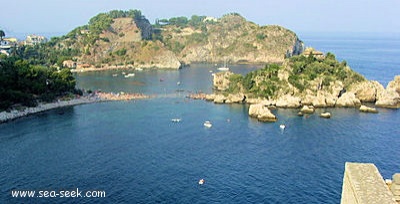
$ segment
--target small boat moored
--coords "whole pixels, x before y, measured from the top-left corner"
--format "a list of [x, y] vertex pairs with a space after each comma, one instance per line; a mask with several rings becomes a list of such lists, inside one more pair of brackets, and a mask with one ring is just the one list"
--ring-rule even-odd
[[283, 124], [282, 124], [279, 126], [281, 130], [283, 130], [287, 127]]
[[205, 182], [205, 180], [204, 179], [200, 179], [198, 183], [199, 185], [203, 185]]
[[171, 121], [177, 123], [181, 121], [181, 118], [175, 118], [171, 119]]
[[211, 128], [212, 126], [211, 122], [209, 121], [205, 121], [203, 125], [208, 128]]
[[125, 78], [134, 77], [136, 75], [134, 73], [130, 73], [124, 76]]

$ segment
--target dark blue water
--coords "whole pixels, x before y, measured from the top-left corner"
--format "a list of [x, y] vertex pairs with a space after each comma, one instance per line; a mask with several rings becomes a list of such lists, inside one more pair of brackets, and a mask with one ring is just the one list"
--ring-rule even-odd
[[[156, 95], [153, 99], [124, 102], [112, 102], [82, 105], [48, 112], [0, 125], [0, 199], [1, 203], [91, 203], [95, 202], [104, 203], [340, 203], [340, 198], [344, 166], [346, 161], [375, 163], [384, 177], [388, 178], [400, 169], [400, 153], [398, 149], [400, 143], [399, 110], [379, 109], [380, 114], [365, 114], [353, 109], [328, 109], [334, 116], [330, 119], [322, 119], [316, 114], [306, 117], [298, 117], [296, 110], [274, 110], [279, 119], [278, 123], [261, 123], [246, 116], [248, 107], [244, 105], [217, 105], [203, 101], [188, 100], [184, 96], [189, 92], [201, 91], [211, 92], [211, 70], [215, 71], [212, 65], [195, 65], [178, 71], [150, 71], [136, 72], [135, 78], [111, 77], [116, 71], [78, 74], [79, 86], [89, 89], [99, 88], [108, 91], [142, 92]], [[84, 191], [93, 190], [104, 190], [107, 198], [41, 198], [19, 199], [11, 197], [11, 190], [72, 190], [77, 188]], [[204, 120], [210, 120], [214, 126], [209, 129], [203, 127]], [[279, 123], [285, 123], [287, 127], [283, 133], [279, 128]], [[240, 69], [244, 73], [256, 68], [251, 66]], [[171, 118], [182, 118], [181, 123], [172, 123]], [[205, 178], [205, 185], [197, 185], [200, 178]], [[325, 46], [323, 38], [317, 42]], [[347, 57], [342, 53], [335, 53], [339, 56]], [[340, 40], [344, 46], [352, 47]], [[236, 72], [242, 67], [235, 66]], [[391, 78], [397, 73], [393, 72]]]

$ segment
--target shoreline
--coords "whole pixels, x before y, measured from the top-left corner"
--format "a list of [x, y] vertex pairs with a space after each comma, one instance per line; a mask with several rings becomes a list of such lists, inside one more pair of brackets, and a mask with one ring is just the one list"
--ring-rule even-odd
[[125, 101], [139, 99], [143, 99], [150, 98], [149, 96], [142, 94], [129, 94], [121, 92], [122, 93], [107, 93], [97, 92], [99, 93], [94, 93], [87, 96], [83, 96], [69, 100], [59, 100], [55, 102], [47, 103], [40, 103], [35, 107], [27, 107], [22, 110], [12, 110], [8, 112], [4, 111], [0, 112], [0, 124], [4, 123], [20, 118], [36, 114], [55, 109], [72, 106], [78, 105], [95, 103], [113, 101]]

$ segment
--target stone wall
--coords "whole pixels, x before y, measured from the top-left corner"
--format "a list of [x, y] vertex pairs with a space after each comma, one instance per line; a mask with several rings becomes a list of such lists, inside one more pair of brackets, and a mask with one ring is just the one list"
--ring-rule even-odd
[[343, 180], [342, 193], [341, 204], [367, 204], [371, 203], [382, 204], [397, 204], [392, 193], [387, 186], [377, 168], [374, 164], [368, 163], [354, 163], [346, 162], [344, 176]]

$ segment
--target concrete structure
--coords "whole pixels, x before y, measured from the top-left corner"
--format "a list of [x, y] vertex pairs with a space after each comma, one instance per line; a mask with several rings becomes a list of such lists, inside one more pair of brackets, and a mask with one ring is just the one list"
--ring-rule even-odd
[[389, 189], [375, 165], [371, 163], [354, 163], [346, 162], [344, 176], [343, 180], [342, 193], [341, 204], [397, 204], [394, 196]]

